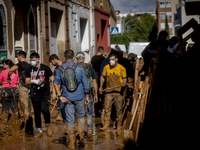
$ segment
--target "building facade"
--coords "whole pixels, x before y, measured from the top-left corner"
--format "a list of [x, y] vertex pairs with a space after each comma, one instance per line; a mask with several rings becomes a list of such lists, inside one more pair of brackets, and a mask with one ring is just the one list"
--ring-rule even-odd
[[176, 4], [179, 4], [180, 3], [179, 0], [157, 0], [157, 14], [158, 28], [158, 32], [161, 32], [159, 31], [165, 30], [165, 22], [166, 16], [167, 16], [169, 28], [169, 32], [170, 36], [174, 36], [175, 34], [173, 20], [174, 22], [174, 15], [173, 15], [176, 11]]
[[39, 17], [39, 2], [35, 0], [26, 1], [24, 0], [13, 1], [11, 0], [0, 0], [0, 54], [0, 64], [2, 64], [2, 60], [9, 58], [13, 60], [13, 62], [16, 62], [16, 55], [18, 51], [22, 50], [26, 51], [28, 55], [32, 52], [36, 51], [40, 53], [41, 52], [40, 37], [40, 28], [39, 23], [37, 18]]
[[41, 57], [41, 62], [49, 66], [50, 66], [49, 57], [52, 54], [57, 54], [62, 62], [64, 58], [63, 54], [66, 49], [73, 49], [75, 52], [82, 51], [86, 54], [86, 62], [89, 62], [91, 58], [96, 52], [98, 46], [103, 46], [106, 52], [110, 50], [110, 25], [115, 26], [116, 20], [114, 9], [109, 0], [16, 0], [0, 0], [0, 67], [2, 67], [2, 61], [8, 58], [17, 64], [16, 53], [22, 50], [27, 52], [27, 61], [29, 61], [29, 57], [32, 52], [38, 52]]

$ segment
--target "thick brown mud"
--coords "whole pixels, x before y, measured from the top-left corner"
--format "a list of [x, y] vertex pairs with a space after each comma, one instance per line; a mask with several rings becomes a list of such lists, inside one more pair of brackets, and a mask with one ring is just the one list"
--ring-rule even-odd
[[[20, 134], [7, 136], [9, 138], [6, 138], [0, 137], [0, 150], [59, 150], [67, 150], [68, 143], [67, 134], [67, 130], [65, 131], [62, 130], [63, 126], [63, 124], [60, 120], [60, 122], [56, 121], [56, 116], [54, 115], [55, 116], [51, 118], [51, 121], [54, 126], [54, 132], [52, 136], [48, 137], [46, 132], [43, 132], [43, 137], [38, 139], [34, 139], [33, 136], [20, 136]], [[121, 147], [119, 147], [119, 143], [123, 141], [117, 137], [116, 134], [116, 130], [112, 128], [113, 124], [111, 124], [111, 131], [108, 133], [103, 132], [98, 128], [102, 127], [103, 123], [102, 118], [98, 117], [94, 117], [93, 130], [93, 142], [87, 142], [87, 138], [86, 134], [84, 137], [85, 141], [85, 147], [78, 147], [77, 143], [76, 145], [76, 149], [93, 150], [110, 150], [121, 149]], [[34, 128], [35, 134], [36, 132], [36, 128]], [[1, 126], [2, 128], [2, 123]]]

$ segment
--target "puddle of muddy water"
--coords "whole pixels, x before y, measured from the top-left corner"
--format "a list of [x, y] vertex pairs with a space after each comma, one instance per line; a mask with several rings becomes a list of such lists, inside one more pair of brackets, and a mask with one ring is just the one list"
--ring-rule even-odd
[[[33, 136], [23, 137], [16, 137], [11, 139], [3, 140], [0, 137], [0, 150], [67, 150], [68, 141], [66, 137], [67, 137], [67, 134], [61, 130], [63, 124], [60, 120], [60, 122], [56, 122], [55, 120], [55, 116], [53, 115], [52, 114], [51, 121], [54, 125], [55, 123], [54, 132], [54, 133], [52, 137], [48, 137], [46, 133], [44, 133], [42, 138], [40, 139], [33, 139]], [[113, 130], [111, 126], [111, 132], [107, 133], [103, 132], [99, 129], [102, 125], [102, 119], [99, 117], [94, 117], [93, 130], [93, 143], [89, 142], [87, 142], [87, 136], [85, 136], [85, 147], [83, 148], [76, 147], [77, 149], [90, 150], [115, 150], [119, 149], [118, 144], [118, 140], [116, 134], [116, 130]], [[35, 127], [33, 131], [36, 131]]]

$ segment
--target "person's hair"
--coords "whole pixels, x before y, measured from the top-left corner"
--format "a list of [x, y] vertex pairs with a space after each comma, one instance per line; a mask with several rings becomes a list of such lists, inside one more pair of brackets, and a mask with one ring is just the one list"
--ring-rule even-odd
[[134, 57], [136, 55], [133, 53], [129, 53], [128, 57]]
[[15, 65], [14, 64], [12, 61], [13, 60], [7, 59], [3, 61], [3, 65], [5, 62], [6, 66], [7, 64], [10, 68]]
[[178, 38], [176, 36], [172, 36], [174, 37], [170, 38], [171, 41], [174, 41], [175, 44], [178, 43]]
[[26, 52], [24, 51], [19, 51], [17, 54], [17, 55], [23, 57], [21, 58], [26, 58]]
[[59, 60], [58, 56], [56, 54], [52, 54], [49, 58], [49, 62], [52, 62], [50, 61], [56, 59]]
[[161, 32], [160, 30], [159, 37], [160, 38], [162, 36], [166, 36], [167, 37], [168, 36], [168, 32], [164, 30], [162, 30]]
[[111, 54], [110, 53], [109, 58], [113, 56], [116, 58], [118, 58], [117, 54], [113, 54], [115, 53]]
[[39, 54], [37, 52], [33, 52], [32, 54], [31, 52], [30, 59], [35, 58], [40, 58]]
[[114, 50], [112, 51], [111, 51], [108, 57], [111, 58], [109, 57], [115, 56], [115, 58], [119, 58], [119, 54], [120, 55], [118, 51]]
[[74, 51], [72, 50], [67, 50], [64, 52], [64, 56], [66, 60], [71, 59], [75, 58], [74, 57]]
[[128, 53], [123, 51], [123, 56], [128, 57]]
[[98, 47], [98, 52], [100, 52], [104, 51], [104, 48], [101, 46]]

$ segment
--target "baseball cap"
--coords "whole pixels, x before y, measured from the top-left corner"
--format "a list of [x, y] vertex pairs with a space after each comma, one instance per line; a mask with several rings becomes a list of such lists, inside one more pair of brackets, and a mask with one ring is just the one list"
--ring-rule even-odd
[[79, 52], [77, 52], [76, 57], [77, 58], [81, 58], [79, 57], [85, 58], [85, 54], [81, 51]]

